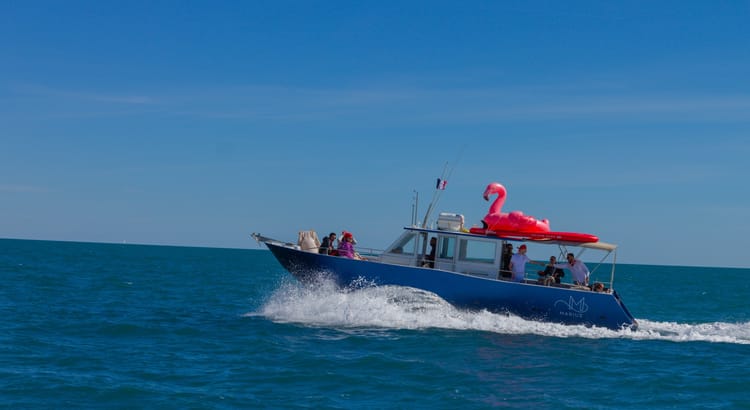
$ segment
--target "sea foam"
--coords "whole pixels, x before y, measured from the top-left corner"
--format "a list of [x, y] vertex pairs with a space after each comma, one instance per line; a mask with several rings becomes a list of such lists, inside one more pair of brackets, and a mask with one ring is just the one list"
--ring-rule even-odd
[[743, 344], [750, 344], [750, 322], [738, 323], [698, 323], [694, 324], [652, 321], [647, 319], [637, 319], [640, 328], [636, 331], [626, 330], [617, 331], [605, 328], [549, 323], [527, 320], [508, 314], [458, 309], [432, 293], [413, 288], [396, 286], [375, 286], [340, 289], [331, 280], [322, 280], [313, 284], [303, 285], [290, 280], [282, 283], [259, 310], [251, 315], [260, 315], [274, 321], [344, 329], [368, 328], [389, 329], [419, 329], [436, 328], [458, 330], [473, 330], [509, 334], [532, 334], [551, 337], [616, 338], [639, 340], [660, 340], [676, 342], [709, 342]]

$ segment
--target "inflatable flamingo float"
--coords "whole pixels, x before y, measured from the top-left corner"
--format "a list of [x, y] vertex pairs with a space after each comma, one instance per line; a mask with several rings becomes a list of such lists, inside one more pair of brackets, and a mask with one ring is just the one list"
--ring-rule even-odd
[[505, 213], [501, 212], [503, 206], [506, 199], [507, 193], [506, 189], [502, 184], [495, 182], [491, 182], [486, 188], [483, 195], [484, 199], [488, 201], [492, 195], [497, 194], [497, 197], [491, 205], [488, 213], [482, 220], [485, 229], [495, 231], [515, 231], [523, 233], [550, 232], [549, 220], [545, 219], [539, 220], [529, 215], [525, 215], [520, 211], [513, 211], [509, 213]]

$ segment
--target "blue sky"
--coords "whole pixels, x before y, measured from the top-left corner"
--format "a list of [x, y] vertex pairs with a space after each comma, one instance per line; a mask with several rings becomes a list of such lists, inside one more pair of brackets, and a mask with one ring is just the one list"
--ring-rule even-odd
[[[455, 167], [437, 210], [464, 213], [468, 225], [478, 224], [489, 206], [480, 196], [488, 182], [499, 181], [510, 189], [505, 208], [549, 219], [554, 230], [591, 232], [620, 245], [618, 261], [630, 263], [748, 267], [750, 184], [750, 2], [601, 2], [597, 1], [411, 2], [264, 1], [252, 2], [27, 2], [0, 3], [0, 237], [12, 238], [256, 248], [248, 236], [252, 231], [292, 241], [298, 230], [354, 231], [360, 243], [382, 248], [410, 221], [413, 190], [419, 191], [422, 213], [446, 161]], [[531, 251], [529, 256], [545, 260], [547, 250]]]

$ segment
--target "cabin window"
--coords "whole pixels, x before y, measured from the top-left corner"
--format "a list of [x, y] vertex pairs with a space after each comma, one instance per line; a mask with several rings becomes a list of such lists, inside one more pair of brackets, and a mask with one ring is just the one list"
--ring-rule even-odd
[[460, 239], [459, 260], [461, 261], [468, 262], [494, 264], [496, 257], [496, 245], [494, 242], [470, 240], [468, 239]]
[[456, 237], [441, 237], [439, 243], [439, 250], [438, 259], [448, 259], [453, 260], [455, 253], [455, 247]]
[[418, 236], [415, 234], [403, 237], [397, 244], [391, 248], [390, 253], [401, 254], [414, 255], [417, 248], [418, 250]]

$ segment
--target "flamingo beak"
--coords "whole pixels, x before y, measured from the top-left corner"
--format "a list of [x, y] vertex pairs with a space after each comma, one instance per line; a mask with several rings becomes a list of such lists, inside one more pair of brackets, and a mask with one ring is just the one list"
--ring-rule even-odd
[[483, 197], [485, 201], [489, 201], [489, 195], [485, 194], [484, 193]]

